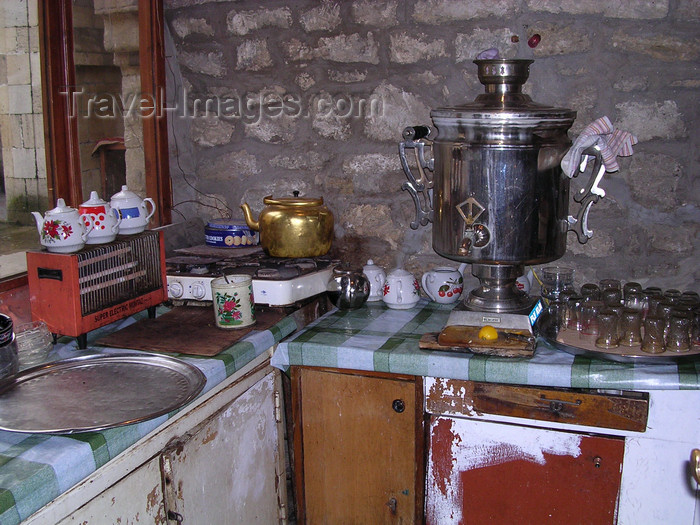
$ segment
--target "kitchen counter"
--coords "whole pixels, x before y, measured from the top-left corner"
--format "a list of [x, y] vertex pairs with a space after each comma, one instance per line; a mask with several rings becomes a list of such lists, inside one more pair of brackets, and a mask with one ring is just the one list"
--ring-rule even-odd
[[438, 332], [443, 328], [454, 305], [442, 305], [422, 299], [415, 308], [404, 310], [391, 310], [381, 302], [368, 303], [360, 309], [349, 311], [333, 310], [312, 323], [299, 333], [278, 345], [272, 359], [272, 365], [285, 370], [294, 365], [339, 368], [496, 383], [593, 389], [642, 390], [700, 390], [700, 362], [646, 364], [636, 363], [622, 363], [569, 354], [553, 347], [543, 340], [539, 340], [533, 358], [508, 358], [447, 351], [421, 350], [418, 343], [425, 332]]
[[[0, 431], [0, 524], [7, 525], [19, 523], [91, 474], [149, 434], [153, 432], [179, 412], [175, 412], [140, 423], [94, 432], [60, 435], [29, 434]], [[252, 331], [232, 346], [216, 356], [208, 358], [173, 354], [197, 367], [206, 375], [207, 381], [199, 399], [264, 353], [269, 353], [274, 345], [304, 325], [293, 316], [287, 316], [267, 330]], [[75, 357], [88, 352], [108, 353], [123, 351], [124, 349], [98, 347], [93, 342], [105, 334], [126, 326], [145, 316], [145, 311], [135, 316], [92, 332], [88, 336], [88, 350], [79, 350], [75, 341], [56, 344], [50, 356], [51, 359]], [[90, 401], [77, 399], [76, 403]]]

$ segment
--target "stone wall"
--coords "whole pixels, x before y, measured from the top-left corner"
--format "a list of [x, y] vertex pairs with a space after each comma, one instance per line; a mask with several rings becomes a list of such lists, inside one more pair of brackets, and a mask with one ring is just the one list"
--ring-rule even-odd
[[6, 204], [6, 216], [0, 216], [0, 220], [30, 224], [35, 223], [28, 211], [46, 208], [48, 202], [41, 89], [41, 78], [39, 48], [38, 13], [36, 3], [18, 0], [6, 0], [0, 10], [0, 134], [2, 138], [2, 163]]
[[[359, 267], [370, 257], [385, 267], [403, 266], [418, 275], [430, 267], [449, 263], [431, 251], [431, 226], [414, 231], [408, 226], [414, 215], [412, 198], [400, 188], [405, 179], [396, 149], [405, 126], [430, 123], [429, 109], [470, 102], [482, 91], [472, 61], [481, 50], [496, 47], [503, 58], [535, 58], [525, 90], [537, 102], [574, 109], [579, 114], [569, 134], [573, 140], [590, 121], [606, 114], [618, 128], [634, 133], [639, 139], [632, 157], [620, 158], [620, 172], [608, 174], [602, 184], [608, 196], [592, 209], [589, 223], [595, 236], [584, 246], [571, 233], [563, 263], [576, 268], [577, 283], [609, 277], [700, 291], [700, 253], [699, 96], [700, 8], [696, 0], [551, 1], [537, 0], [387, 0], [260, 2], [255, 1], [165, 0], [166, 22], [173, 39], [182, 88], [181, 105], [169, 114], [174, 128], [187, 131], [171, 149], [172, 153], [187, 152], [186, 169], [172, 170], [176, 211], [201, 217], [242, 216], [238, 207], [245, 201], [259, 212], [264, 195], [286, 196], [296, 189], [306, 196], [322, 196], [337, 218], [333, 254]], [[177, 201], [195, 186], [198, 205]], [[536, 33], [542, 38], [534, 49], [527, 42]]]

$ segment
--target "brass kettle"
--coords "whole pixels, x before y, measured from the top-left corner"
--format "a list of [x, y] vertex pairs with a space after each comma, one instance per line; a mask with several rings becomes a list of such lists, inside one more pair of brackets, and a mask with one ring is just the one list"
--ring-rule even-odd
[[294, 192], [294, 197], [275, 198], [268, 196], [263, 199], [265, 207], [260, 214], [258, 220], [253, 219], [250, 207], [246, 202], [241, 206], [247, 225], [252, 229], [260, 232], [260, 244], [267, 254], [273, 257], [298, 258], [307, 257], [314, 257], [324, 255], [329, 251], [332, 243], [334, 218], [332, 213], [323, 203], [323, 198], [303, 198], [298, 196], [298, 192]]

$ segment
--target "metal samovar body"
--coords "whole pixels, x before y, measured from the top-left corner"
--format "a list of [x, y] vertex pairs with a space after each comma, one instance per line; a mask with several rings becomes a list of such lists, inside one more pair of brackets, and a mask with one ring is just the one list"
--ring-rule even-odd
[[[465, 299], [465, 308], [482, 311], [528, 313], [536, 301], [517, 288], [516, 280], [524, 271], [524, 266], [550, 262], [563, 256], [566, 248], [566, 235], [571, 223], [568, 212], [570, 179], [561, 171], [560, 162], [571, 145], [567, 132], [576, 117], [575, 111], [536, 104], [521, 89], [528, 77], [531, 60], [476, 60], [479, 79], [486, 89], [473, 103], [430, 111], [435, 129], [425, 126], [406, 129], [400, 148], [401, 160], [409, 181], [403, 185], [411, 193], [416, 205], [417, 218], [412, 227], [433, 222], [433, 248], [439, 255], [459, 262], [472, 264], [472, 272], [480, 281], [480, 286]], [[417, 178], [409, 166], [405, 150], [415, 150]]]

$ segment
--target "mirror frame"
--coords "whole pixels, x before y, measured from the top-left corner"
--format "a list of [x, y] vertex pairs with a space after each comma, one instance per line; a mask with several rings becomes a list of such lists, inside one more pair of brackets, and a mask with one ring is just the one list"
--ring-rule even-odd
[[[37, 0], [38, 6], [42, 93], [48, 199], [50, 203], [62, 196], [69, 206], [78, 207], [83, 200], [81, 180], [77, 122], [69, 113], [69, 97], [65, 96], [66, 86], [75, 86], [75, 70], [73, 56], [72, 0]], [[143, 142], [147, 193], [156, 203], [156, 213], [151, 220], [153, 226], [162, 226], [170, 223], [172, 214], [172, 184], [170, 179], [166, 113], [158, 108], [165, 108], [166, 75], [165, 68], [163, 0], [138, 0], [140, 74], [141, 78], [141, 95], [145, 101], [155, 101], [156, 111], [143, 105]], [[25, 285], [28, 277], [24, 273], [0, 281], [0, 292]]]

